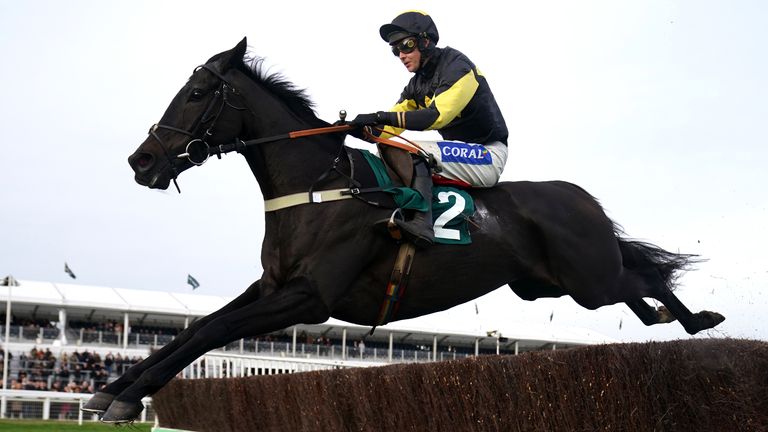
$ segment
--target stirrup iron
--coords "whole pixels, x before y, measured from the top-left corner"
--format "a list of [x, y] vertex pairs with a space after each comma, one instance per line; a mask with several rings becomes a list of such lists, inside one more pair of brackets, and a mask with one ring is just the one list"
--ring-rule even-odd
[[389, 234], [394, 240], [399, 241], [403, 240], [403, 235], [399, 226], [396, 222], [396, 218], [399, 218], [400, 220], [404, 220], [401, 208], [396, 208], [392, 213], [390, 217], [386, 222], [386, 227]]

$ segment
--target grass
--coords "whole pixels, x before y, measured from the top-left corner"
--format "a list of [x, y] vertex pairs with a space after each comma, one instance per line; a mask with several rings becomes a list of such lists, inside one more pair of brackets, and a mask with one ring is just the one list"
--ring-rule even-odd
[[84, 422], [80, 427], [76, 421], [51, 421], [29, 420], [0, 420], [0, 432], [117, 432], [150, 432], [152, 425], [151, 423], [135, 423], [131, 425], [119, 426], [109, 425], [96, 422]]

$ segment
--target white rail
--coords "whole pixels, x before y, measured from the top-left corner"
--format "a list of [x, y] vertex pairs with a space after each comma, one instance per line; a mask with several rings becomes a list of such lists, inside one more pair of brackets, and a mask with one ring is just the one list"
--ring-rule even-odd
[[313, 371], [317, 370], [340, 369], [359, 367], [368, 367], [381, 366], [387, 364], [367, 361], [329, 360], [294, 358], [284, 358], [268, 356], [259, 356], [216, 353], [209, 353], [199, 358], [189, 366], [182, 371], [182, 378], [208, 378], [241, 377], [256, 375], [267, 375]]

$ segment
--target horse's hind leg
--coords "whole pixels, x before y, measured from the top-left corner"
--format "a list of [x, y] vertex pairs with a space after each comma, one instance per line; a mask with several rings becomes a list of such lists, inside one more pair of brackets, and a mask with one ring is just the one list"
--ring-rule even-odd
[[87, 412], [102, 413], [106, 411], [116, 396], [133, 383], [145, 371], [166, 358], [189, 341], [199, 329], [214, 319], [238, 309], [257, 300], [260, 295], [260, 281], [256, 281], [242, 294], [217, 311], [192, 323], [189, 327], [181, 332], [168, 344], [142, 361], [134, 365], [130, 368], [116, 380], [101, 389], [83, 406], [82, 410]]
[[724, 316], [716, 312], [706, 311], [701, 311], [697, 313], [693, 313], [676, 297], [672, 291], [664, 286], [654, 297], [665, 305], [673, 316], [678, 319], [688, 333], [692, 335], [697, 333], [702, 330], [712, 328], [725, 320]]
[[694, 334], [702, 330], [714, 327], [724, 320], [723, 316], [715, 312], [703, 311], [696, 313], [691, 313], [673, 293], [672, 289], [675, 273], [686, 270], [693, 261], [693, 257], [689, 255], [672, 253], [648, 243], [624, 239], [617, 235], [618, 242], [622, 257], [622, 270], [616, 287], [624, 302], [627, 302], [634, 312], [647, 324], [653, 321], [650, 311], [639, 303], [645, 297], [650, 297], [662, 302], [668, 311], [660, 310], [663, 315], [660, 319], [670, 321], [666, 316], [667, 312], [677, 319], [689, 334]]
[[[702, 330], [711, 328], [722, 322], [725, 318], [716, 312], [704, 311], [693, 314], [662, 281], [654, 281], [642, 276], [633, 270], [624, 268], [621, 276], [618, 281], [617, 285], [625, 296], [632, 296], [623, 300], [645, 325], [673, 322], [676, 318], [689, 334], [694, 334]], [[658, 309], [654, 309], [644, 301], [642, 297], [648, 297], [656, 299], [664, 305]]]

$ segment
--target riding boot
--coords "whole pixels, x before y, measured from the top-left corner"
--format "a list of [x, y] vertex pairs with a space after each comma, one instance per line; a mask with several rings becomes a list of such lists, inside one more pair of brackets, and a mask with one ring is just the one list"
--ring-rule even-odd
[[406, 236], [418, 247], [423, 248], [433, 244], [434, 238], [431, 201], [432, 199], [432, 180], [430, 175], [418, 175], [418, 169], [416, 169], [417, 175], [414, 179], [413, 184], [413, 189], [417, 190], [424, 198], [427, 202], [427, 207], [426, 211], [416, 211], [414, 217], [409, 221], [396, 221], [397, 225], [404, 231]]
[[421, 194], [427, 203], [427, 207], [426, 211], [416, 211], [414, 216], [410, 221], [396, 220], [396, 223], [406, 237], [418, 247], [426, 247], [434, 243], [434, 238], [431, 200], [432, 202], [432, 180], [430, 170], [424, 161], [419, 160], [415, 162], [414, 171], [415, 175], [412, 187]]

